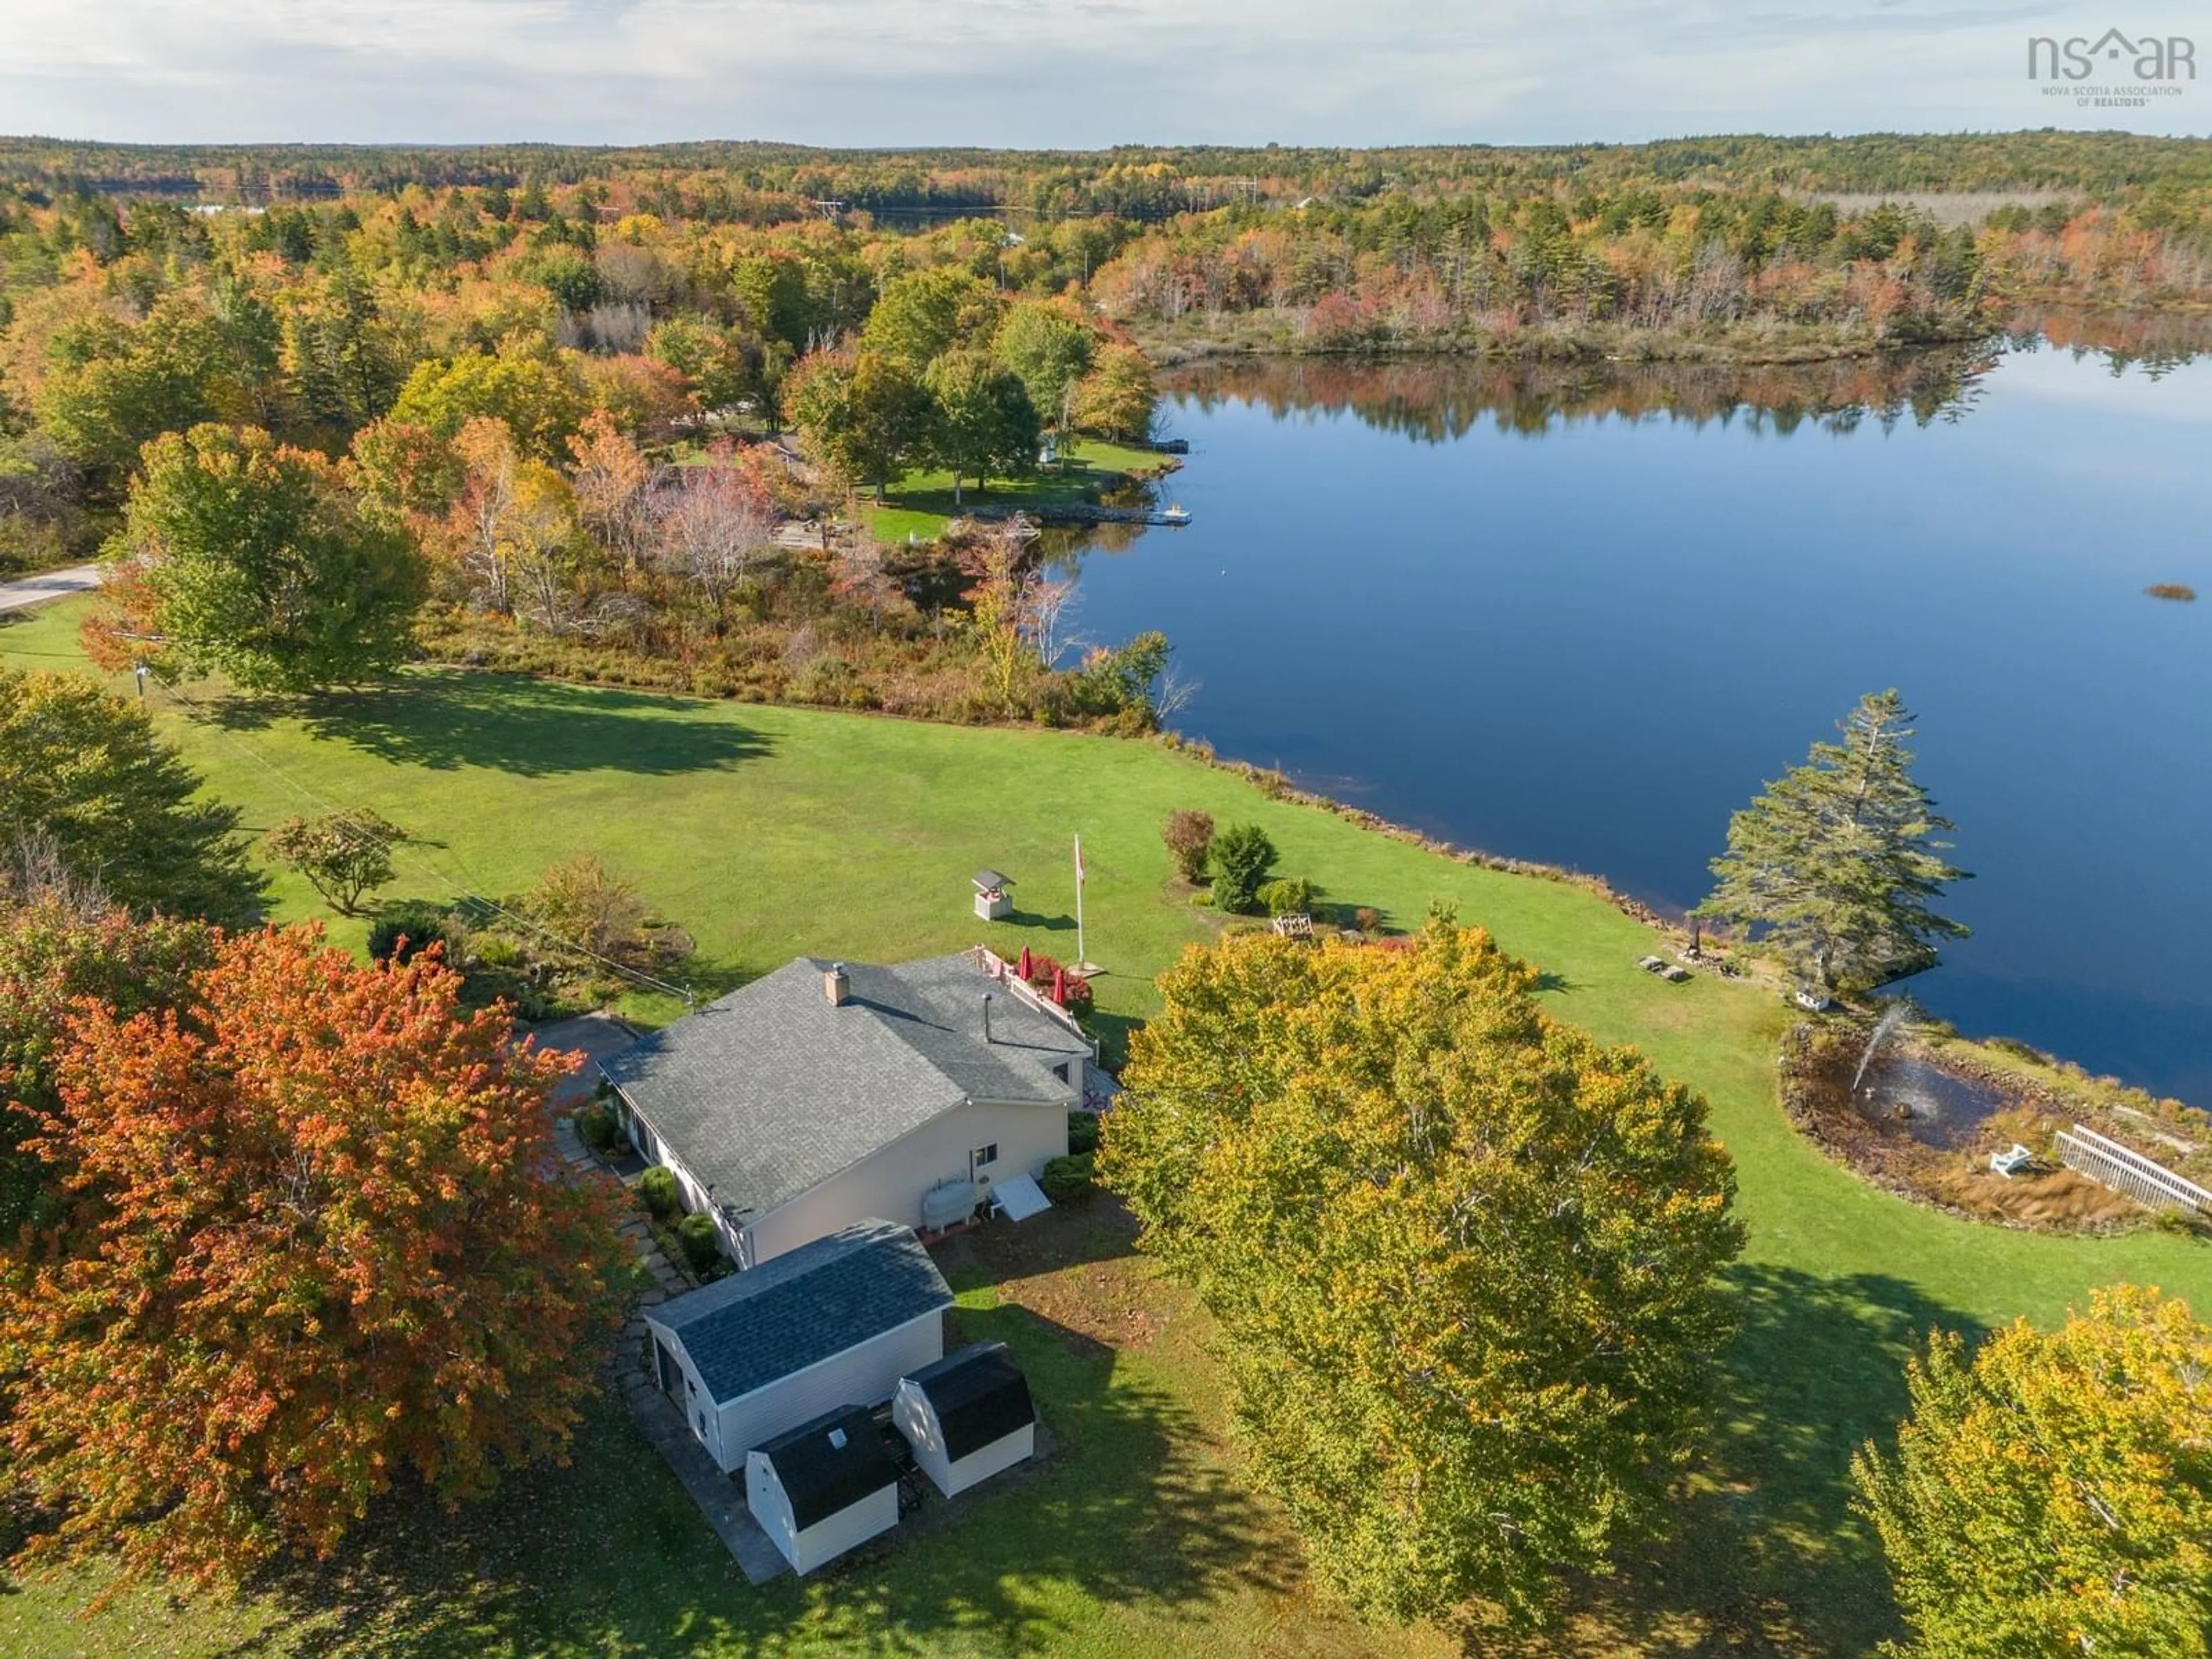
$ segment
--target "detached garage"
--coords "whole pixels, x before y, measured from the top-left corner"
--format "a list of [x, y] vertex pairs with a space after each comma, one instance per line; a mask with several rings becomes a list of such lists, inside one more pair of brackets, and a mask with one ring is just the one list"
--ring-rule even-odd
[[1034, 1455], [1036, 1413], [1024, 1376], [1003, 1342], [986, 1342], [972, 1346], [903, 1376], [893, 1398], [893, 1421], [914, 1449], [915, 1461], [943, 1494], [951, 1496]]
[[943, 1353], [943, 1312], [953, 1301], [949, 1287], [910, 1228], [873, 1220], [849, 1227], [646, 1311], [657, 1381], [725, 1474], [746, 1468], [748, 1451], [837, 1408], [878, 1406], [891, 1397], [901, 1378], [936, 1361]]
[[868, 1408], [854, 1405], [841, 1407], [751, 1449], [746, 1459], [749, 1510], [797, 1573], [803, 1575], [896, 1525], [899, 1519], [897, 1468]]

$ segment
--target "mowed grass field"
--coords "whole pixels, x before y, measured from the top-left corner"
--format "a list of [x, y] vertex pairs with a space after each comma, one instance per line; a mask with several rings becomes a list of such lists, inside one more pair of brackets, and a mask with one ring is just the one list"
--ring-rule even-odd
[[994, 479], [980, 493], [972, 478], [966, 480], [962, 501], [956, 504], [951, 474], [941, 470], [915, 471], [891, 483], [888, 501], [861, 508], [866, 524], [880, 539], [890, 542], [935, 539], [951, 519], [983, 507], [1001, 511], [1019, 508], [1030, 511], [1085, 499], [1087, 491], [1124, 477], [1171, 471], [1176, 462], [1157, 451], [1088, 438], [1067, 445], [1065, 463], [1019, 479]]
[[[1893, 1627], [1878, 1557], [1846, 1504], [1849, 1454], [1901, 1413], [1903, 1359], [1931, 1324], [1974, 1332], [2021, 1316], [2050, 1322], [2105, 1282], [2150, 1282], [2212, 1307], [2212, 1249], [2166, 1233], [2077, 1241], [1972, 1225], [1875, 1192], [1801, 1142], [1776, 1103], [1773, 1054], [1788, 1015], [1771, 994], [1702, 976], [1677, 988], [1638, 971], [1650, 933], [1574, 887], [1473, 868], [1293, 804], [1159, 745], [1040, 732], [963, 729], [458, 673], [423, 673], [387, 690], [294, 711], [152, 696], [161, 724], [253, 830], [325, 805], [368, 805], [424, 837], [393, 893], [517, 892], [551, 859], [596, 850], [697, 939], [708, 989], [774, 968], [799, 951], [882, 961], [976, 943], [1073, 956], [1072, 834], [1084, 836], [1089, 950], [1109, 1023], [1143, 1017], [1153, 972], [1214, 926], [1174, 890], [1158, 826], [1173, 808], [1263, 824], [1291, 872], [1409, 928], [1441, 900], [1547, 971], [1554, 1011], [1699, 1089], [1736, 1164], [1750, 1246], [1735, 1273], [1744, 1334], [1727, 1357], [1729, 1421], [1668, 1542], [1577, 1595], [1565, 1624], [1515, 1652], [1861, 1654]], [[1058, 1450], [1026, 1480], [807, 1583], [746, 1588], [668, 1474], [611, 1403], [586, 1428], [572, 1467], [521, 1476], [493, 1504], [448, 1517], [394, 1504], [337, 1570], [266, 1586], [238, 1602], [182, 1607], [137, 1590], [85, 1619], [93, 1580], [27, 1581], [0, 1598], [0, 1651], [13, 1655], [711, 1655], [1425, 1656], [1460, 1650], [1443, 1632], [1363, 1629], [1313, 1596], [1279, 1517], [1239, 1474], [1199, 1311], [1130, 1253], [1127, 1226], [1104, 1200], [949, 1254], [965, 1331], [1011, 1341], [1029, 1365]], [[76, 666], [73, 605], [0, 625], [0, 658], [28, 667]], [[988, 926], [971, 917], [968, 876], [987, 864], [1015, 877], [1016, 918]], [[276, 888], [283, 916], [320, 915], [311, 892], [289, 879]], [[332, 922], [333, 937], [357, 946], [360, 921]]]

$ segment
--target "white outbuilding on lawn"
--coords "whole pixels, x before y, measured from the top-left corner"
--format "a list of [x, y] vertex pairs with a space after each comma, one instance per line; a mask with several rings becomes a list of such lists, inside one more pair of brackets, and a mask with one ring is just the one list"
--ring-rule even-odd
[[902, 1377], [893, 1398], [893, 1421], [913, 1449], [915, 1461], [942, 1493], [950, 1497], [1034, 1455], [1036, 1414], [1026, 1380], [1004, 1342], [989, 1341], [973, 1345]]
[[797, 1573], [803, 1575], [896, 1526], [899, 1519], [897, 1467], [870, 1411], [856, 1404], [834, 1409], [750, 1450], [746, 1459], [748, 1504], [750, 1512]]
[[677, 1404], [695, 1435], [726, 1474], [747, 1466], [747, 1453], [823, 1414], [847, 1407], [873, 1407], [890, 1399], [902, 1377], [930, 1365], [943, 1355], [943, 1314], [953, 1300], [945, 1281], [909, 1227], [870, 1219], [839, 1231], [645, 1311], [659, 1385]]

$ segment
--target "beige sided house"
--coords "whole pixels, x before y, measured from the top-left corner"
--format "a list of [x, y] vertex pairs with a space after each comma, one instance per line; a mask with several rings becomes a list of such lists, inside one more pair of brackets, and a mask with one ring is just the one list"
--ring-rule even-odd
[[1067, 1153], [1066, 1112], [1084, 1101], [1085, 1072], [1096, 1050], [1072, 1018], [995, 969], [998, 960], [980, 951], [884, 967], [801, 957], [602, 1061], [640, 1152], [673, 1172], [690, 1208], [714, 1216], [728, 1254], [746, 1268], [872, 1217], [919, 1228], [964, 1218], [1002, 1183], [1040, 1175], [1047, 1161]]

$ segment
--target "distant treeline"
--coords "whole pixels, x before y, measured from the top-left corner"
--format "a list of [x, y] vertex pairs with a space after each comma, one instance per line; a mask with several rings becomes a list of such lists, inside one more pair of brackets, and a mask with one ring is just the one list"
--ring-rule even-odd
[[733, 201], [758, 194], [834, 201], [869, 212], [1010, 209], [1040, 214], [1156, 218], [1243, 201], [1281, 204], [1317, 195], [1350, 203], [1394, 194], [1441, 197], [1565, 189], [1601, 192], [1632, 182], [1839, 193], [2019, 191], [2068, 193], [2103, 200], [2212, 191], [2212, 140], [2045, 130], [2000, 134], [1694, 137], [1636, 145], [1444, 146], [1363, 149], [1319, 147], [1124, 146], [1094, 151], [1017, 151], [951, 148], [891, 151], [818, 149], [770, 143], [694, 143], [623, 149], [521, 144], [457, 147], [307, 145], [147, 146], [0, 137], [0, 179], [47, 191], [204, 195], [256, 204], [428, 188], [577, 185], [593, 180], [716, 180]]
[[[409, 386], [459, 388], [448, 427], [485, 415], [551, 453], [595, 409], [646, 448], [777, 422], [797, 364], [862, 352], [880, 301], [910, 272], [939, 273], [943, 315], [908, 319], [934, 341], [988, 349], [975, 316], [1018, 313], [1085, 345], [1077, 368], [1024, 377], [1056, 390], [1033, 410], [1048, 426], [1133, 437], [1144, 429], [1141, 361], [1254, 348], [1340, 355], [1408, 349], [1523, 359], [1800, 362], [1991, 337], [2022, 304], [2212, 307], [2212, 143], [2048, 132], [1978, 137], [1717, 138], [1632, 147], [1372, 150], [1130, 149], [1083, 153], [820, 151], [770, 144], [675, 145], [650, 149], [128, 147], [0, 139], [0, 564], [28, 565], [89, 551], [110, 527], [147, 441], [205, 422], [253, 427], [332, 458], [395, 410]], [[2177, 346], [2140, 328], [2124, 349], [2153, 358]]]

